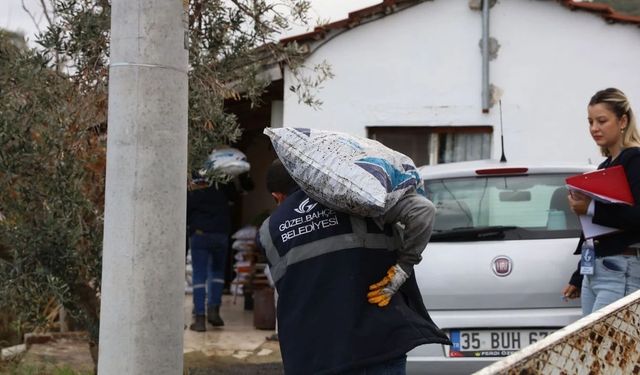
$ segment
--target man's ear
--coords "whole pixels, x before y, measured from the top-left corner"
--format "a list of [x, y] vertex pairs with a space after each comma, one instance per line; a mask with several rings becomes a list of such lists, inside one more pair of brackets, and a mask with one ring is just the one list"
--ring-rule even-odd
[[280, 204], [286, 199], [287, 195], [283, 193], [279, 192], [272, 192], [271, 194], [272, 196], [275, 200], [278, 205]]

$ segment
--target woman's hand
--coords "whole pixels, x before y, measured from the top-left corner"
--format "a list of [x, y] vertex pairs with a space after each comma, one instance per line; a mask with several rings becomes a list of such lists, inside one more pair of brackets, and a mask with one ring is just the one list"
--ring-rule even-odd
[[580, 297], [580, 291], [576, 286], [569, 284], [568, 284], [563, 288], [561, 293], [563, 298], [565, 301], [575, 299]]
[[589, 205], [591, 202], [591, 198], [588, 196], [579, 192], [571, 191], [568, 197], [569, 205], [572, 211], [578, 215], [586, 215], [588, 210]]

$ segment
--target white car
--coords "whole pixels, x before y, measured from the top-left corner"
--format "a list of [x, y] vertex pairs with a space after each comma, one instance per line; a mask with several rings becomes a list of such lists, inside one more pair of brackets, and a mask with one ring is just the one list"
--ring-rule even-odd
[[580, 233], [579, 221], [568, 207], [565, 177], [593, 170], [594, 166], [517, 164], [487, 160], [428, 166], [420, 168], [428, 197], [438, 208], [432, 237], [415, 272], [426, 306], [436, 324], [449, 335], [454, 346], [422, 345], [408, 353], [407, 370], [409, 374], [470, 374], [538, 340], [581, 317], [579, 301], [564, 301], [560, 293], [577, 266], [580, 257], [573, 255]]

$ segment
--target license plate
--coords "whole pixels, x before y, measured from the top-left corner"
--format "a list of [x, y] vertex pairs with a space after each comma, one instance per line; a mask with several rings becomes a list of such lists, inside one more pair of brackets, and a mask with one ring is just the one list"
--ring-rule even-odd
[[450, 348], [449, 353], [449, 357], [500, 357], [507, 356], [525, 347], [543, 339], [554, 331], [554, 329], [512, 329], [508, 330], [454, 330], [450, 331], [450, 339], [453, 344]]

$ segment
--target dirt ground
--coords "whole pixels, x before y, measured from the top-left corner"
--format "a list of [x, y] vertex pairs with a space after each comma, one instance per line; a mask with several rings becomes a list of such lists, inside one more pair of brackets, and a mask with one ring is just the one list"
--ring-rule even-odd
[[190, 375], [246, 375], [278, 375], [283, 374], [283, 369], [281, 364], [277, 363], [269, 363], [265, 364], [245, 364], [241, 365], [233, 364], [219, 364], [207, 368], [199, 369], [190, 369], [188, 373]]
[[251, 352], [239, 353], [229, 356], [208, 356], [202, 352], [193, 352], [185, 354], [185, 372], [190, 375], [280, 375], [284, 373], [281, 361], [281, 358], [277, 342], [265, 342], [261, 347]]
[[[205, 375], [209, 374], [224, 375], [281, 375], [283, 371], [278, 343], [267, 341], [255, 350], [237, 351], [193, 351], [185, 354], [184, 360], [185, 374], [194, 375]], [[44, 343], [32, 344], [27, 352], [21, 359], [21, 363], [39, 367], [53, 368], [66, 368], [74, 370], [79, 374], [93, 374], [93, 364], [90, 353], [87, 340], [81, 337], [58, 337], [54, 335], [52, 340]]]
[[251, 375], [255, 374], [264, 375], [280, 375], [284, 373], [279, 349], [276, 343], [267, 342], [260, 347], [251, 351], [236, 351], [232, 354], [221, 352], [217, 355], [212, 355], [203, 351], [190, 352], [185, 354], [184, 361], [185, 373], [192, 375], [203, 375], [207, 374], [226, 375]]
[[50, 334], [51, 339], [45, 342], [31, 344], [29, 348], [20, 361], [21, 364], [38, 367], [51, 368], [67, 368], [75, 371], [80, 374], [90, 374], [94, 372], [94, 365], [90, 353], [88, 341], [85, 335], [70, 335]]
[[[185, 329], [184, 334], [184, 362], [185, 374], [203, 375], [208, 374], [232, 375], [239, 374], [278, 375], [283, 373], [281, 356], [278, 342], [268, 341], [267, 337], [273, 334], [274, 330], [259, 330], [254, 327], [254, 312], [245, 310], [242, 297], [224, 295], [221, 313], [226, 323], [222, 329], [208, 325], [206, 332], [195, 332]], [[43, 335], [49, 337], [45, 340], [34, 339], [20, 362], [35, 366], [45, 366], [49, 368], [68, 368], [76, 371], [78, 375], [92, 374], [94, 368], [86, 335], [77, 333], [61, 334], [52, 333]], [[184, 315], [186, 327], [191, 321], [191, 296], [185, 295]]]

